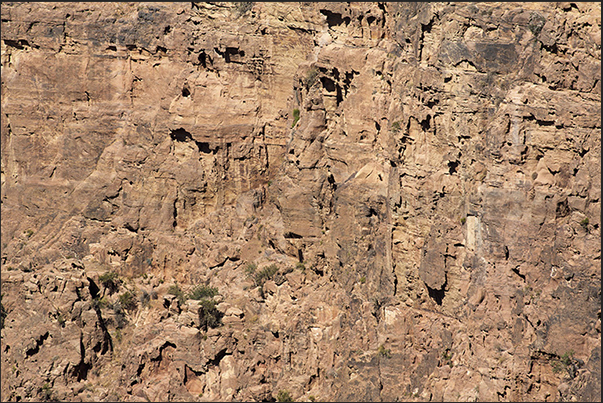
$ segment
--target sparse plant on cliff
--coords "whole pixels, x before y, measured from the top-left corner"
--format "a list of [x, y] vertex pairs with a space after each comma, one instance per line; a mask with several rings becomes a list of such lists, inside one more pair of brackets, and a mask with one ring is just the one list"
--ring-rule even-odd
[[391, 129], [394, 134], [396, 134], [401, 130], [401, 126], [399, 121], [392, 122]]
[[294, 119], [291, 127], [293, 128], [296, 125], [300, 118], [300, 111], [298, 108], [294, 108], [296, 109], [293, 109], [293, 119]]
[[450, 367], [454, 366], [452, 364], [452, 354], [449, 349], [445, 349], [442, 353], [442, 355], [441, 355], [443, 363], [449, 365]]
[[187, 299], [187, 297], [177, 284], [174, 284], [169, 287], [167, 292], [172, 295], [177, 296], [176, 297], [181, 305], [185, 303]]
[[25, 231], [24, 232], [27, 237], [27, 238], [31, 238], [32, 235], [33, 237], [34, 231], [30, 229], [29, 229]]
[[266, 267], [265, 267], [254, 275], [254, 280], [256, 285], [258, 286], [262, 286], [267, 280], [271, 280], [278, 271], [279, 269], [277, 265], [273, 264]]
[[214, 328], [219, 326], [221, 322], [222, 313], [216, 308], [216, 304], [214, 300], [204, 298], [200, 300], [199, 305], [198, 313], [200, 322], [200, 328], [206, 331], [210, 328]]
[[573, 357], [575, 351], [571, 350], [566, 352], [557, 360], [552, 361], [553, 372], [556, 373], [562, 372], [564, 369], [572, 380], [576, 375], [576, 365], [575, 361]]
[[128, 310], [132, 310], [136, 309], [138, 305], [136, 299], [132, 293], [128, 291], [126, 291], [126, 292], [120, 295], [119, 298], [119, 303], [121, 304], [122, 308]]
[[296, 269], [301, 270], [299, 271], [305, 272], [306, 268], [304, 263], [302, 262], [298, 262], [296, 265]]
[[212, 287], [204, 285], [199, 285], [192, 290], [188, 295], [188, 299], [199, 300], [205, 298], [212, 298], [219, 293], [217, 287]]
[[317, 80], [319, 72], [317, 68], [313, 68], [308, 71], [308, 72], [305, 78], [304, 84], [308, 90], [317, 82]]
[[580, 221], [580, 225], [585, 229], [588, 229], [589, 221], [588, 217], [585, 217], [584, 219]]
[[240, 16], [251, 10], [254, 4], [253, 2], [236, 2], [235, 4], [235, 8], [239, 15]]
[[45, 401], [47, 401], [51, 400], [52, 394], [52, 389], [49, 383], [44, 383], [41, 389], [41, 393], [42, 397]]
[[118, 278], [118, 274], [114, 272], [108, 272], [99, 276], [99, 280], [101, 283], [109, 292], [111, 294], [115, 293], [119, 288], [120, 284], [120, 280]]
[[378, 351], [378, 355], [382, 357], [389, 358], [391, 358], [391, 351], [390, 349], [386, 349], [383, 344], [379, 346]]
[[285, 390], [280, 390], [277, 395], [277, 402], [292, 402], [294, 401], [289, 391]]
[[466, 220], [465, 216], [464, 218], [463, 216], [460, 220], [461, 224], [465, 224]]

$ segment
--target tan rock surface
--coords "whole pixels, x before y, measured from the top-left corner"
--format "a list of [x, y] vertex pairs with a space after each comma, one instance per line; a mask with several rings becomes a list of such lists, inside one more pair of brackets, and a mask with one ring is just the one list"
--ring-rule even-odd
[[598, 401], [601, 393], [600, 349], [601, 66], [600, 3], [2, 3], [2, 114], [1, 119], [2, 305], [6, 312], [2, 332], [2, 401], [267, 401], [286, 391], [297, 401]]

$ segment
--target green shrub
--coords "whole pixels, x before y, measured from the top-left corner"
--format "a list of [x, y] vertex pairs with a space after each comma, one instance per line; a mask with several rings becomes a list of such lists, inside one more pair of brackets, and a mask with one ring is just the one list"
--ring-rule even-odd
[[168, 293], [177, 297], [178, 300], [181, 305], [185, 303], [187, 299], [187, 297], [177, 284], [173, 284], [175, 285], [171, 285], [168, 289]]
[[589, 220], [588, 217], [585, 217], [584, 219], [580, 221], [580, 225], [584, 228], [587, 229], [589, 224]]
[[380, 345], [378, 349], [378, 355], [387, 358], [391, 358], [391, 350], [384, 347], [384, 345]]
[[32, 235], [33, 237], [34, 231], [30, 229], [27, 230], [23, 232], [26, 234], [27, 238], [31, 238]]
[[245, 269], [245, 271], [249, 276], [253, 276], [255, 273], [257, 269], [257, 265], [254, 263], [250, 263], [252, 262], [248, 263]]
[[392, 123], [391, 127], [392, 131], [395, 135], [397, 133], [401, 130], [401, 126], [399, 121], [396, 121]]
[[244, 14], [252, 9], [254, 3], [252, 2], [235, 2], [235, 7], [239, 15], [240, 16]]
[[363, 276], [360, 278], [360, 282], [361, 284], [365, 284], [366, 280], [366, 278], [367, 277]]
[[132, 293], [128, 291], [126, 291], [126, 292], [120, 295], [119, 298], [119, 303], [121, 304], [122, 308], [128, 310], [132, 310], [136, 309], [138, 304], [137, 303], [136, 299]]
[[108, 272], [99, 276], [99, 280], [104, 287], [108, 290], [110, 294], [114, 293], [119, 289], [120, 281], [118, 278], [118, 274], [114, 272]]
[[293, 119], [294, 119], [291, 127], [293, 128], [296, 125], [300, 118], [300, 111], [298, 108], [294, 108], [296, 109], [293, 109]]
[[279, 269], [277, 265], [276, 264], [272, 264], [272, 265], [265, 267], [254, 275], [255, 284], [258, 286], [262, 286], [267, 280], [271, 280], [278, 271]]
[[301, 270], [303, 272], [305, 272], [306, 268], [304, 263], [300, 262], [299, 261], [296, 265], [296, 269]]
[[465, 224], [466, 220], [465, 216], [464, 218], [463, 216], [460, 220], [461, 224]]
[[307, 89], [310, 89], [317, 81], [318, 76], [319, 72], [317, 68], [311, 68], [313, 69], [309, 70], [306, 76], [305, 81], [305, 85]]
[[280, 390], [282, 391], [279, 391], [276, 398], [278, 402], [292, 402], [294, 401], [289, 391], [285, 390]]
[[200, 323], [200, 328], [206, 331], [210, 328], [218, 327], [221, 323], [222, 313], [216, 308], [216, 304], [214, 300], [206, 299], [201, 299], [199, 303], [199, 307], [198, 312]]
[[200, 285], [196, 287], [189, 293], [188, 298], [191, 299], [195, 300], [199, 300], [203, 298], [212, 298], [216, 295], [218, 294], [218, 289], [216, 287], [212, 287], [204, 285]]
[[52, 394], [52, 389], [50, 385], [48, 383], [44, 383], [42, 387], [41, 393], [42, 397], [45, 401], [51, 400]]

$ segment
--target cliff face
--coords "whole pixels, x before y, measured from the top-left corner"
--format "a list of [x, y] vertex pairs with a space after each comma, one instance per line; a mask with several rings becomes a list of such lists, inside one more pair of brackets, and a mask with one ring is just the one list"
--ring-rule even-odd
[[426, 401], [599, 400], [601, 389], [600, 354], [601, 30], [600, 3], [2, 3], [2, 305], [6, 312], [2, 334], [2, 400], [149, 401], [283, 400], [287, 393], [295, 400]]

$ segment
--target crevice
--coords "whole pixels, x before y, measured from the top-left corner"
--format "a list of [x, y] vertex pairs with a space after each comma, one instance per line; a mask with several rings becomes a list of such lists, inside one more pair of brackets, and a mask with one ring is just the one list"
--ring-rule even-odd
[[284, 234], [284, 238], [289, 239], [299, 239], [304, 237], [300, 235], [289, 231]]
[[443, 285], [442, 285], [440, 289], [434, 289], [430, 287], [426, 284], [430, 298], [432, 298], [437, 305], [442, 306], [442, 302], [444, 297], [445, 297], [445, 291], [447, 284], [447, 276], [445, 276], [445, 281]]
[[219, 366], [219, 365], [221, 361], [227, 354], [227, 348], [224, 348], [218, 352], [214, 357], [214, 358], [208, 361], [208, 364], [211, 366]]
[[26, 351], [26, 358], [27, 358], [38, 353], [40, 348], [44, 342], [49, 336], [49, 332], [45, 332], [45, 333], [35, 340], [36, 344], [35, 346], [31, 348]]
[[526, 276], [521, 274], [519, 270], [519, 266], [516, 267], [511, 270], [517, 275], [525, 282], [526, 278]]

